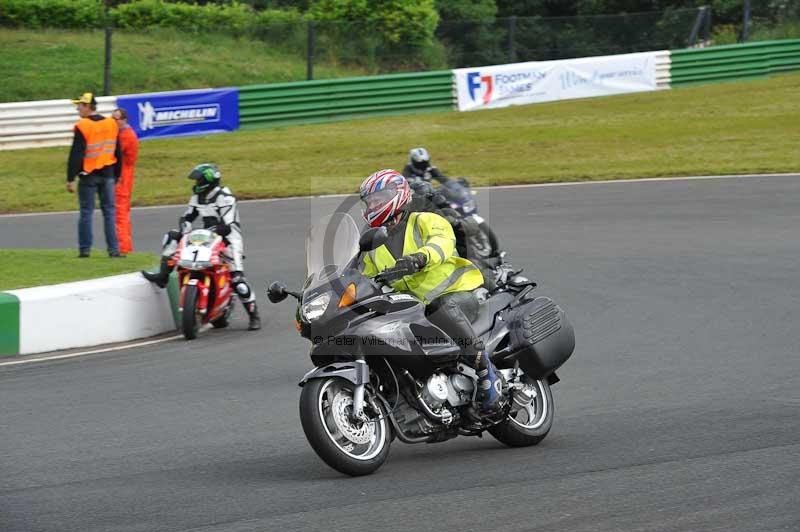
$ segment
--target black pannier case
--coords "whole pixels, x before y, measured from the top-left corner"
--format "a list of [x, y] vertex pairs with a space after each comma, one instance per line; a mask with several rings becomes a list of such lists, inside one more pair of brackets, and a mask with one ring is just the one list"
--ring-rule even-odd
[[574, 330], [564, 311], [550, 299], [546, 297], [539, 297], [513, 310], [508, 319], [510, 330], [510, 351], [519, 362], [520, 366], [527, 375], [537, 379], [547, 378], [570, 357], [574, 350], [575, 344]]

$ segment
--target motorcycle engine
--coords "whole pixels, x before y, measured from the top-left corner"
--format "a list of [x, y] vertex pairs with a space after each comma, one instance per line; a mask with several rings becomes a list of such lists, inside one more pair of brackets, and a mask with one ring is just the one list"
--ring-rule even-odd
[[469, 403], [473, 397], [475, 386], [473, 380], [462, 374], [458, 373], [450, 375], [449, 381], [450, 383], [448, 400], [451, 406], [458, 406]]
[[442, 426], [434, 424], [424, 415], [413, 407], [401, 396], [397, 406], [395, 415], [398, 422], [402, 427], [403, 431], [415, 436], [423, 436], [442, 430]]
[[443, 373], [436, 373], [429, 377], [421, 392], [422, 399], [433, 409], [438, 409], [444, 404], [448, 397], [448, 377]]

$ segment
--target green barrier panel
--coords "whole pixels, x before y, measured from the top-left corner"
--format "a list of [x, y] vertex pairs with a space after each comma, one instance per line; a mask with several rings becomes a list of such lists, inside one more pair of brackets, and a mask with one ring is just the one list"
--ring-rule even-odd
[[800, 70], [800, 39], [789, 39], [777, 41], [766, 41], [733, 45], [720, 46], [702, 49], [688, 49], [671, 51], [671, 86], [678, 87], [710, 82], [763, 78], [775, 73]]
[[20, 307], [19, 300], [16, 296], [6, 293], [0, 293], [0, 356], [11, 356], [19, 354], [20, 344]]
[[335, 121], [359, 117], [406, 114], [453, 110], [455, 106], [452, 71], [446, 71], [386, 75], [352, 78], [243, 86], [239, 88], [239, 107], [241, 128], [246, 128]]
[[176, 271], [172, 271], [169, 277], [167, 288], [173, 319], [176, 329], [179, 329], [181, 325], [181, 313], [179, 309], [180, 297], [180, 293], [177, 273]]

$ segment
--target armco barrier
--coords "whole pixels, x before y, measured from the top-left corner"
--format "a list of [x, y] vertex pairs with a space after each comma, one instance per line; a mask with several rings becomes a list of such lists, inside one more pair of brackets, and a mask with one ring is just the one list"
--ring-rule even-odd
[[169, 296], [166, 291], [157, 288], [137, 273], [84, 281], [0, 292], [0, 356], [36, 353], [119, 342], [148, 337], [175, 330], [175, 324]]
[[[24, 148], [71, 145], [73, 137], [73, 127], [79, 118], [74, 104], [69, 99], [59, 100], [8, 103], [0, 104], [0, 150], [19, 149]], [[116, 96], [98, 97], [98, 112], [108, 116], [116, 107]]]
[[[274, 84], [240, 86], [239, 103], [240, 123], [243, 128], [265, 127], [292, 124], [323, 122], [370, 116], [407, 114], [453, 110], [457, 107], [452, 70]], [[762, 77], [778, 72], [800, 70], [800, 39], [791, 39], [692, 49], [657, 52], [656, 67], [658, 89], [710, 82]], [[72, 128], [78, 118], [74, 107], [68, 99], [0, 104], [0, 150], [36, 147], [69, 145], [73, 135]], [[117, 96], [98, 97], [98, 112], [108, 115], [117, 105]]]
[[777, 41], [768, 41], [695, 49], [675, 50], [671, 52], [671, 85], [675, 87], [711, 82], [753, 78], [762, 78], [774, 73], [796, 70], [800, 70], [800, 39], [789, 39]]
[[242, 128], [260, 127], [304, 123], [314, 123], [368, 116], [417, 113], [454, 110], [453, 73], [448, 70], [420, 73], [400, 74], [288, 83], [240, 86], [240, 120]]
[[658, 51], [656, 57], [656, 76], [658, 89], [670, 89], [671, 73], [671, 55], [669, 51]]

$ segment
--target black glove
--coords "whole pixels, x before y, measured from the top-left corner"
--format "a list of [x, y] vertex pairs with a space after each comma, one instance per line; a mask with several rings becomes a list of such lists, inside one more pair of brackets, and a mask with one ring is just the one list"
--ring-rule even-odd
[[173, 241], [179, 242], [184, 234], [181, 231], [171, 230], [168, 233], [169, 239]]
[[435, 193], [432, 198], [433, 203], [438, 207], [450, 207], [449, 202], [445, 196], [443, 194], [439, 193]]
[[228, 236], [231, 232], [231, 228], [229, 225], [225, 224], [220, 224], [215, 227], [214, 230], [215, 233], [223, 237]]
[[410, 255], [404, 256], [397, 260], [394, 269], [408, 271], [406, 275], [410, 275], [419, 271], [427, 264], [427, 256], [422, 253], [415, 253]]
[[404, 276], [413, 274], [421, 270], [427, 262], [427, 256], [421, 252], [409, 255], [397, 259], [394, 267], [388, 268], [374, 277], [379, 283], [392, 282]]

